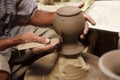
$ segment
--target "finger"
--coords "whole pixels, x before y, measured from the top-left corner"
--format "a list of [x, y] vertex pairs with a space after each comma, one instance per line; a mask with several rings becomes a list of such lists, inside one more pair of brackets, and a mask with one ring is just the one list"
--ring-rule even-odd
[[85, 38], [84, 34], [81, 34], [80, 37], [80, 39], [84, 39]]
[[39, 53], [46, 52], [50, 51], [50, 50], [55, 48], [56, 46], [56, 44], [50, 44], [48, 45], [44, 46], [46, 47], [36, 47], [31, 50], [35, 53]]
[[41, 37], [37, 37], [36, 41], [37, 39], [37, 42], [42, 43], [49, 43], [51, 41], [47, 38]]
[[40, 37], [37, 35], [33, 33], [28, 32], [26, 33], [20, 34], [19, 36], [22, 40], [23, 42], [21, 43], [27, 43], [34, 42], [45, 43], [49, 43], [50, 42], [49, 39], [43, 38], [45, 37]]
[[84, 6], [84, 2], [80, 2], [79, 4], [72, 5], [79, 8], [82, 8]]
[[56, 47], [57, 43], [53, 43], [55, 44], [49, 44], [45, 46], [45, 49], [46, 51], [52, 49]]
[[80, 2], [78, 7], [81, 8], [84, 6], [84, 2]]
[[85, 39], [85, 35], [88, 33], [89, 29], [87, 21], [85, 23], [85, 27], [83, 32], [80, 36], [81, 39]]
[[85, 21], [85, 28], [83, 32], [84, 36], [85, 35], [88, 33], [89, 29], [87, 21]]
[[92, 25], [96, 25], [96, 23], [91, 17], [84, 13], [83, 14], [86, 20], [92, 24]]
[[44, 47], [39, 47], [33, 48], [33, 52], [36, 53], [46, 52], [50, 51], [50, 50], [55, 48], [56, 44], [50, 44], [52, 45], [48, 45]]

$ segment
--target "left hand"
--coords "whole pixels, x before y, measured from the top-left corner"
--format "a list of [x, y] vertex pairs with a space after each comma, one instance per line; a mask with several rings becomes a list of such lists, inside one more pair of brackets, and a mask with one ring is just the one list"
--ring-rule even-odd
[[[92, 24], [92, 25], [96, 25], [95, 21], [89, 16], [87, 14], [83, 13], [83, 17], [84, 16], [86, 21], [85, 22], [85, 28], [83, 32], [80, 36], [81, 39], [84, 39], [86, 34], [87, 34], [89, 30], [88, 23], [88, 22]], [[78, 4], [73, 6], [81, 8], [84, 6], [84, 2], [80, 2], [79, 6]]]
[[53, 42], [55, 43], [51, 43], [44, 45], [46, 46], [40, 47], [36, 47], [32, 49], [33, 53], [38, 54], [44, 52], [50, 52], [54, 50], [55, 50], [55, 49], [59, 44], [59, 42]]

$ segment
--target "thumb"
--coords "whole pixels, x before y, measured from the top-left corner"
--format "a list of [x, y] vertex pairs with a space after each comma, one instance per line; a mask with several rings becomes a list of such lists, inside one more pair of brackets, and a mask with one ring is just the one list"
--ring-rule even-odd
[[81, 8], [84, 6], [84, 2], [81, 2], [72, 6], [76, 7]]
[[50, 39], [41, 37], [38, 37], [37, 40], [37, 42], [42, 43], [46, 43], [46, 44], [50, 42]]

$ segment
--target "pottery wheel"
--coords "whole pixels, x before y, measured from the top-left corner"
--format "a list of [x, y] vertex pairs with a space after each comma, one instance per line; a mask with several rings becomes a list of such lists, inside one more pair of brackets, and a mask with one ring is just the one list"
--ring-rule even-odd
[[[57, 61], [56, 65], [50, 73], [43, 74], [45, 73], [45, 70], [42, 69], [42, 70], [37, 69], [35, 72], [34, 67], [31, 66], [31, 68], [27, 70], [26, 74], [25, 75], [24, 80], [108, 80], [107, 77], [102, 74], [98, 67], [98, 57], [94, 56], [95, 55], [85, 53], [81, 53], [80, 56], [79, 56], [75, 58], [68, 58], [61, 56], [59, 58], [58, 63]], [[35, 65], [35, 63], [32, 64]], [[38, 73], [40, 74], [37, 74]]]

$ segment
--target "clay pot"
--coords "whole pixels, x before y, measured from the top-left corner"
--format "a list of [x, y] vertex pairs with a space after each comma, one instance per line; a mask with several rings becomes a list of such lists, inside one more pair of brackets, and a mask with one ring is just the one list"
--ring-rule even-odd
[[83, 15], [81, 13], [80, 9], [76, 7], [68, 6], [64, 7], [63, 7], [57, 10], [57, 14], [55, 16], [54, 21], [53, 25], [54, 23], [54, 27], [56, 31], [56, 32], [60, 34], [61, 33], [64, 38], [68, 37], [72, 38], [70, 37], [75, 37], [81, 34], [83, 31], [85, 24], [85, 19]]
[[108, 52], [103, 55], [100, 59], [99, 62], [99, 66], [102, 72], [108, 76], [109, 77], [116, 80], [120, 80], [120, 50], [115, 50]]
[[80, 53], [80, 51], [81, 51], [83, 47], [81, 47], [82, 45], [79, 41], [78, 43], [78, 38], [83, 31], [84, 29], [85, 23], [85, 19], [83, 15], [81, 13], [80, 9], [76, 7], [70, 6], [64, 6], [66, 7], [62, 7], [58, 9], [56, 14], [54, 18], [54, 22], [53, 25], [55, 30], [58, 34], [62, 36], [63, 40], [63, 44], [61, 52], [64, 54], [70, 55]]

